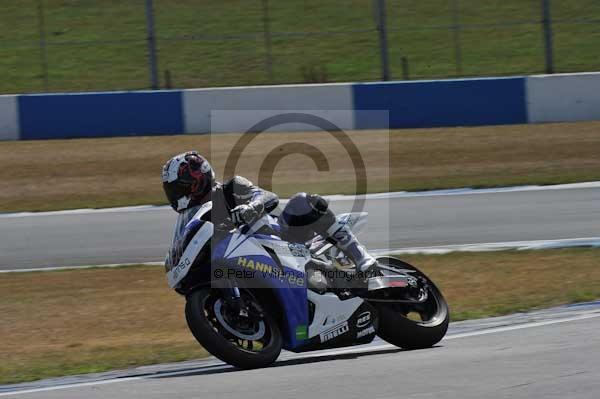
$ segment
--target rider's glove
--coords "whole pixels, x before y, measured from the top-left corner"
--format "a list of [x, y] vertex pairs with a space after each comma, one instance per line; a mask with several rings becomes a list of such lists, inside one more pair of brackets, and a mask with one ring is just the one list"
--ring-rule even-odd
[[230, 215], [232, 220], [235, 224], [249, 224], [256, 220], [259, 216], [259, 210], [257, 206], [251, 203], [249, 204], [240, 205], [234, 208], [230, 211]]

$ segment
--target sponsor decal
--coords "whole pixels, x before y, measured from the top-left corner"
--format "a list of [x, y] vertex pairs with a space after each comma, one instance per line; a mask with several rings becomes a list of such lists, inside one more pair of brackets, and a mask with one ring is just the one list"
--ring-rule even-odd
[[259, 262], [254, 262], [254, 260], [245, 258], [246, 257], [239, 257], [237, 261], [237, 265], [249, 269], [267, 273], [273, 273], [273, 267], [270, 265]]
[[301, 340], [309, 339], [308, 338], [308, 330], [306, 325], [300, 325], [296, 327], [296, 331], [295, 336], [296, 334], [296, 339]]
[[359, 339], [368, 335], [375, 333], [375, 329], [373, 326], [369, 326], [369, 327], [365, 329], [358, 332], [356, 336], [357, 339]]
[[328, 341], [346, 333], [349, 331], [349, 327], [348, 322], [345, 322], [328, 330], [320, 334], [320, 339], [321, 343]]
[[174, 279], [178, 279], [179, 275], [179, 273], [184, 271], [186, 267], [190, 266], [192, 264], [191, 263], [190, 259], [186, 257], [187, 258], [182, 259], [179, 264], [172, 269], [171, 272]]
[[289, 284], [304, 287], [305, 283], [304, 278], [304, 274], [290, 272], [274, 267], [271, 265], [249, 259], [245, 257], [237, 257], [237, 265], [247, 270], [240, 274], [236, 273], [236, 270], [228, 270], [228, 277], [245, 278], [253, 278], [257, 277], [255, 272], [261, 273], [263, 277], [269, 276], [267, 277], [277, 278], [281, 281], [287, 281]]
[[357, 328], [362, 328], [368, 325], [371, 321], [371, 312], [369, 311], [365, 311], [358, 315], [356, 325]]
[[309, 255], [309, 251], [306, 247], [305, 245], [296, 243], [290, 243], [289, 242], [288, 247], [293, 256], [298, 257], [306, 257]]

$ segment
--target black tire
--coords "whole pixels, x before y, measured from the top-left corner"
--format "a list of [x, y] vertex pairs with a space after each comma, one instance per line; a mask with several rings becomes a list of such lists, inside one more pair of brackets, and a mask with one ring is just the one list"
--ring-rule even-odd
[[378, 258], [380, 264], [399, 269], [407, 269], [415, 271], [411, 275], [427, 279], [429, 297], [425, 305], [431, 311], [428, 320], [417, 321], [406, 317], [411, 310], [410, 305], [375, 303], [379, 316], [379, 324], [378, 335], [384, 340], [396, 346], [406, 349], [420, 349], [432, 347], [444, 337], [448, 329], [450, 313], [448, 306], [441, 292], [429, 278], [415, 267], [398, 259], [389, 257]]
[[208, 300], [215, 297], [221, 291], [208, 288], [202, 288], [191, 293], [187, 298], [185, 312], [188, 326], [196, 339], [206, 350], [219, 359], [233, 366], [243, 369], [251, 369], [269, 366], [278, 358], [282, 348], [282, 339], [280, 331], [274, 319], [267, 313], [263, 313], [263, 320], [269, 335], [268, 343], [258, 351], [252, 351], [246, 350], [233, 343], [215, 329], [205, 312]]

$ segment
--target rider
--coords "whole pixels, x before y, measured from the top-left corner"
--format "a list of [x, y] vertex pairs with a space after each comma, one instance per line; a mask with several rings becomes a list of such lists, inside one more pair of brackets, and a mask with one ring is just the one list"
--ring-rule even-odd
[[[278, 195], [254, 185], [244, 177], [236, 176], [224, 183], [216, 181], [214, 171], [209, 162], [196, 151], [190, 151], [174, 156], [164, 165], [162, 171], [163, 188], [172, 208], [179, 213], [185, 215], [178, 224], [178, 228], [185, 227], [195, 212], [185, 212], [208, 201], [212, 201], [211, 217], [214, 224], [228, 217], [236, 224], [250, 224], [276, 208], [279, 202]], [[291, 197], [279, 216], [279, 223], [288, 240], [296, 242], [305, 242], [311, 239], [316, 232], [338, 247], [356, 266], [357, 270], [363, 272], [375, 265], [376, 261], [359, 242], [348, 226], [337, 221], [326, 200], [317, 194], [298, 193]]]

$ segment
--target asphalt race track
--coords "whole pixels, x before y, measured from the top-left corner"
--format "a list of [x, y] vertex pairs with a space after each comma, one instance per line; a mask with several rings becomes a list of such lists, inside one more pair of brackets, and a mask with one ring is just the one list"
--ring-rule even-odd
[[508, 398], [597, 398], [600, 391], [600, 336], [596, 333], [600, 328], [600, 302], [503, 317], [453, 323], [446, 338], [434, 348], [415, 351], [402, 351], [377, 339], [371, 345], [301, 354], [284, 353], [273, 367], [241, 372], [214, 359], [166, 365], [149, 366], [131, 370], [50, 380], [12, 386], [0, 386], [0, 396], [19, 398], [93, 399], [118, 398], [246, 398], [250, 399], [311, 397], [320, 398], [419, 398], [487, 398], [491, 399]]
[[[577, 184], [574, 188], [523, 190], [500, 192], [477, 191], [473, 192], [418, 194], [420, 195], [372, 196], [367, 200], [365, 210], [369, 212], [368, 230], [360, 235], [364, 243], [372, 249], [528, 240], [559, 239], [600, 236], [600, 185], [594, 184], [583, 188]], [[165, 207], [143, 207], [137, 210], [131, 209], [38, 214], [34, 215], [0, 215], [0, 269], [10, 269], [162, 261], [169, 242], [176, 213]], [[337, 211], [349, 211], [354, 201], [345, 199], [331, 199], [332, 206]]]
[[[133, 369], [52, 379], [22, 384], [0, 386], [0, 396], [20, 398], [92, 399], [117, 398], [289, 398], [305, 397], [368, 398], [562, 398], [597, 398], [600, 389], [600, 301], [511, 316], [452, 323], [448, 335], [434, 348], [415, 351], [403, 351], [378, 339], [368, 345], [302, 354], [283, 352], [276, 364], [266, 369], [240, 371], [213, 359], [141, 367]], [[394, 248], [495, 242], [597, 237], [600, 212], [600, 184], [586, 186], [493, 192], [489, 191], [370, 196], [365, 209], [370, 213], [370, 225], [362, 237], [370, 248]], [[29, 215], [0, 215], [0, 269], [160, 261], [169, 242], [174, 213], [168, 208], [143, 207], [138, 209], [64, 212]], [[336, 211], [348, 211], [353, 201], [334, 197], [332, 204]]]

